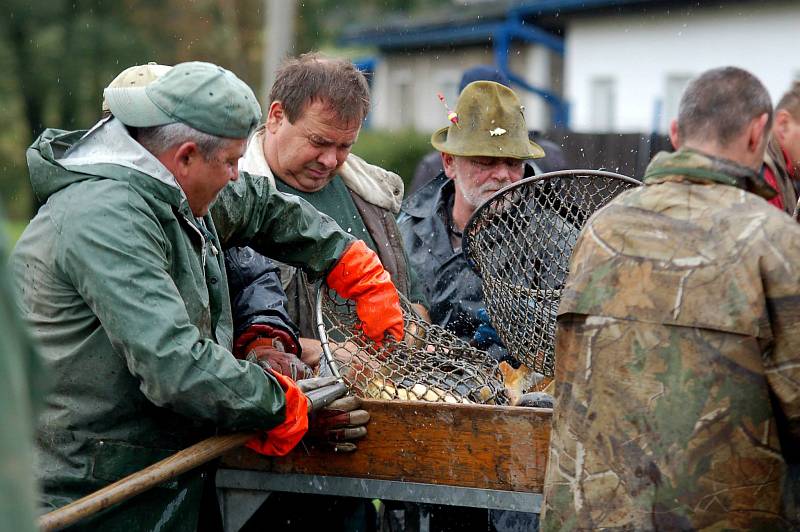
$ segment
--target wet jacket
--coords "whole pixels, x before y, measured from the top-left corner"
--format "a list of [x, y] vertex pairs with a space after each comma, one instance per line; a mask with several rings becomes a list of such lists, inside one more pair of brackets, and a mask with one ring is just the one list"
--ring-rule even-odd
[[[80, 143], [84, 132], [45, 131], [27, 152], [33, 191], [44, 204], [21, 237], [12, 255], [12, 266], [25, 318], [38, 342], [55, 387], [46, 402], [39, 430], [37, 475], [43, 489], [45, 508], [57, 508], [220, 430], [268, 429], [284, 419], [284, 396], [277, 382], [255, 365], [234, 359], [230, 352], [233, 329], [222, 247], [247, 245], [297, 265], [303, 264], [310, 276], [324, 276], [353, 239], [304, 203], [278, 195], [265, 179], [245, 174], [222, 191], [211, 215], [196, 220], [172, 174], [130, 137], [118, 120], [99, 123]], [[192, 471], [83, 524], [92, 529], [152, 529], [195, 530], [203, 471]]]
[[586, 223], [572, 256], [567, 284], [560, 303], [556, 350], [556, 403], [545, 483], [543, 530], [597, 529], [611, 527], [634, 530], [741, 529], [788, 529], [781, 501], [786, 462], [800, 445], [800, 272], [800, 226], [753, 192], [769, 197], [765, 183], [749, 169], [686, 149], [673, 154], [657, 154], [646, 172], [644, 186], [622, 193]]
[[460, 248], [454, 250], [445, 220], [450, 220], [446, 210], [450, 206], [455, 189], [454, 183], [442, 173], [404, 201], [398, 224], [410, 262], [422, 282], [429, 305], [431, 321], [450, 330], [468, 341], [480, 323], [477, 314], [478, 309], [484, 307], [484, 298], [480, 277], [472, 270]]
[[235, 335], [237, 339], [246, 329], [255, 324], [265, 324], [282, 329], [298, 341], [299, 331], [288, 315], [286, 295], [281, 283], [279, 267], [271, 260], [248, 247], [238, 247], [225, 250], [225, 263], [230, 293]]

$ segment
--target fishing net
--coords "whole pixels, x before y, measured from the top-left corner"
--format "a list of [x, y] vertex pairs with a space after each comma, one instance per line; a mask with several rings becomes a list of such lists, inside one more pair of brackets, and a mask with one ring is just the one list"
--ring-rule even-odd
[[354, 394], [360, 397], [390, 400], [415, 400], [433, 402], [455, 403], [508, 404], [503, 387], [503, 378], [496, 361], [443, 328], [426, 322], [414, 310], [409, 302], [401, 296], [401, 304], [404, 319], [405, 337], [401, 342], [390, 337], [379, 345], [364, 337], [359, 327], [360, 322], [355, 312], [354, 302], [340, 298], [323, 284], [317, 294], [317, 322], [327, 366], [334, 375], [342, 377]]
[[569, 260], [580, 230], [590, 216], [622, 191], [640, 185], [638, 181], [623, 175], [602, 171], [570, 170], [549, 173], [525, 179], [496, 193], [474, 213], [464, 229], [462, 247], [470, 263], [481, 277], [486, 307], [492, 323], [510, 354], [533, 370], [543, 375], [552, 376], [554, 368], [554, 343], [557, 312], [562, 289], [568, 272]]

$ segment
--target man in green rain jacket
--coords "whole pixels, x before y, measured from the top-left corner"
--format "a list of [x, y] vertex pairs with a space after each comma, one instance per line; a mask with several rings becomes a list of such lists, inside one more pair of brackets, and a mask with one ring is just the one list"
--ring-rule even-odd
[[[311, 277], [323, 277], [343, 297], [354, 298], [367, 335], [379, 340], [387, 333], [402, 337], [402, 321], [396, 292], [375, 254], [304, 202], [276, 193], [266, 179], [236, 171], [247, 137], [260, 120], [260, 110], [252, 91], [232, 73], [209, 63], [183, 63], [147, 87], [107, 89], [105, 93], [112, 115], [87, 132], [45, 131], [27, 152], [31, 181], [36, 196], [44, 205], [20, 238], [11, 260], [24, 315], [41, 347], [53, 384], [40, 421], [37, 473], [47, 510], [60, 507], [220, 430], [270, 429], [287, 422], [285, 395], [277, 380], [257, 365], [235, 360], [231, 353], [232, 323], [222, 247], [244, 245], [304, 269]], [[195, 530], [204, 472], [195, 470], [83, 523], [95, 530]], [[212, 217], [208, 210], [219, 194]], [[218, 234], [216, 220], [225, 226]]]

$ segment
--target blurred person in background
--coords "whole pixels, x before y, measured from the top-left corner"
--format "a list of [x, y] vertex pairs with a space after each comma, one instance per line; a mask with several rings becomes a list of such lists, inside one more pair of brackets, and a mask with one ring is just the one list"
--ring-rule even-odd
[[798, 189], [800, 189], [800, 81], [798, 81], [783, 95], [776, 106], [770, 139], [764, 157], [763, 174], [766, 181], [778, 194], [768, 202], [791, 215], [795, 212], [798, 202]]

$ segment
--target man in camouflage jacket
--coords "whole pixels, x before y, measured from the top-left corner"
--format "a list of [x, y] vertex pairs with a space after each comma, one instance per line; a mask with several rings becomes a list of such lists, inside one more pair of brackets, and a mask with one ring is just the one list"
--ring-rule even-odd
[[560, 307], [556, 351], [556, 405], [546, 479], [543, 530], [618, 528], [634, 530], [739, 529], [779, 529], [792, 527], [782, 496], [787, 493], [786, 467], [800, 440], [800, 226], [763, 199], [773, 194], [758, 175], [772, 112], [768, 94], [758, 80], [741, 69], [723, 68], [706, 72], [691, 83], [682, 98], [678, 118], [670, 130], [676, 154], [658, 153], [647, 170], [644, 186], [622, 194], [588, 221], [573, 253], [569, 277]]

